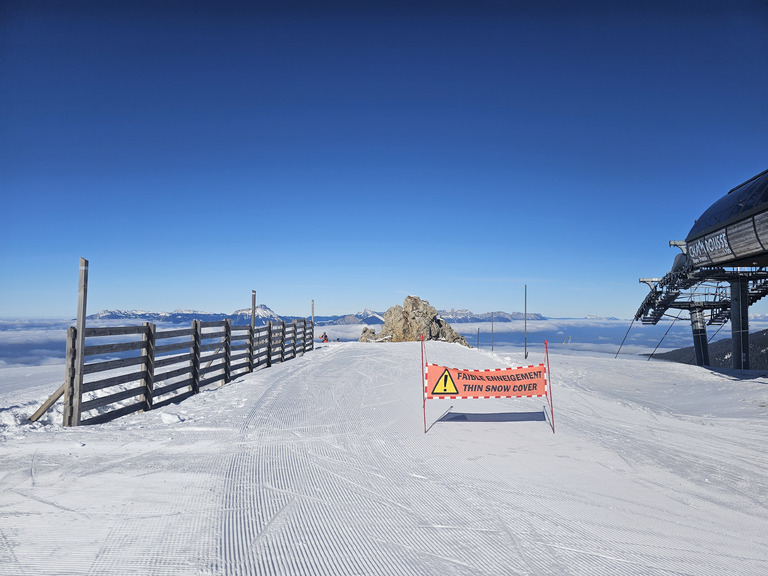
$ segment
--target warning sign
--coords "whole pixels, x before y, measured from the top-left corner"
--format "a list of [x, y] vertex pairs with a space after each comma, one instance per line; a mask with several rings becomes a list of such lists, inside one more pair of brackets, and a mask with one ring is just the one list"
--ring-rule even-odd
[[524, 367], [489, 370], [464, 370], [426, 363], [424, 337], [421, 336], [421, 365], [423, 369], [423, 390], [424, 434], [428, 432], [426, 404], [428, 399], [459, 398], [463, 399], [478, 398], [541, 397], [547, 397], [551, 430], [555, 433], [554, 410], [551, 391], [547, 386], [549, 367], [548, 341], [544, 342], [547, 360], [547, 364], [532, 365]]
[[490, 370], [464, 370], [444, 367], [433, 364], [427, 364], [425, 374], [425, 398], [491, 398], [514, 397], [531, 397], [546, 396], [546, 370], [544, 364], [536, 366]]
[[458, 390], [452, 377], [449, 370], [446, 368], [442, 374], [438, 379], [432, 390], [432, 396], [451, 395], [458, 395]]

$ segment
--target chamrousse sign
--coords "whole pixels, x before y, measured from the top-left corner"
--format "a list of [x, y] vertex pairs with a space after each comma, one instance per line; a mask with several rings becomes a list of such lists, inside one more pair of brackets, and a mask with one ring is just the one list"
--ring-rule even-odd
[[687, 253], [694, 265], [699, 266], [716, 263], [734, 258], [725, 228], [714, 233], [687, 243]]

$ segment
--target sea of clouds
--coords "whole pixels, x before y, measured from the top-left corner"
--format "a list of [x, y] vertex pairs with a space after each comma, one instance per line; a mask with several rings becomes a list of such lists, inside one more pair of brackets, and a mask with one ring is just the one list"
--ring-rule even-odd
[[[681, 318], [677, 321], [665, 320], [654, 326], [647, 326], [627, 320], [583, 318], [554, 318], [541, 320], [522, 321], [504, 322], [457, 323], [452, 326], [474, 347], [497, 350], [526, 348], [533, 350], [543, 348], [546, 340], [550, 349], [563, 353], [590, 353], [615, 355], [620, 349], [622, 354], [648, 354], [658, 347], [658, 352], [692, 346], [691, 328], [687, 318]], [[34, 366], [64, 364], [67, 328], [74, 323], [71, 319], [0, 319], [0, 367]], [[316, 339], [325, 331], [331, 341], [357, 341], [365, 325], [342, 325], [317, 326], [315, 332]], [[730, 337], [730, 323], [722, 327], [708, 326], [708, 336], [714, 341]], [[756, 317], [750, 320], [750, 332], [768, 328], [768, 318]], [[89, 326], [102, 325], [107, 322], [89, 322]], [[158, 325], [159, 329], [177, 327], [170, 325]], [[382, 325], [369, 325], [378, 332]]]

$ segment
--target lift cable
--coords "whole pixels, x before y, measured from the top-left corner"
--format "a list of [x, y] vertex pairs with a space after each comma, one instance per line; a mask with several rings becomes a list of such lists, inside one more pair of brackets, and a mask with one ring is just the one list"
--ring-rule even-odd
[[619, 348], [616, 353], [615, 358], [617, 358], [620, 352], [621, 348], [622, 348], [627, 337], [635, 321], [635, 319], [633, 319], [619, 347]]
[[[682, 314], [684, 310], [681, 310], [679, 314], [675, 318], [674, 316], [672, 322], [656, 346], [653, 351], [649, 356], [647, 360], [650, 361], [654, 354], [668, 334], [671, 329]], [[663, 315], [668, 316], [667, 313]]]

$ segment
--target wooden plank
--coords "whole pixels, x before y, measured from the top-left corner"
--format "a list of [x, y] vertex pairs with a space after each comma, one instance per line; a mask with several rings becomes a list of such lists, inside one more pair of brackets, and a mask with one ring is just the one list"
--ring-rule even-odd
[[125, 326], [121, 327], [102, 327], [86, 328], [84, 331], [84, 337], [100, 337], [107, 336], [130, 335], [138, 335], [143, 334], [147, 329], [143, 326]]
[[130, 342], [115, 343], [87, 346], [85, 348], [85, 356], [94, 356], [126, 351], [137, 350], [143, 350], [147, 345], [141, 340]]
[[218, 376], [213, 376], [205, 379], [201, 379], [199, 384], [200, 388], [220, 381], [223, 381], [223, 376], [221, 375], [216, 375]]
[[219, 327], [223, 327], [225, 320], [220, 320], [218, 321], [200, 321], [200, 327], [203, 328]]
[[66, 385], [66, 380], [41, 406], [37, 411], [27, 419], [32, 422], [36, 422], [58, 399], [63, 396], [65, 391]]
[[144, 370], [133, 372], [128, 374], [124, 374], [108, 378], [84, 383], [82, 388], [83, 392], [92, 392], [119, 385], [141, 380], [144, 378]]
[[81, 425], [90, 425], [103, 423], [111, 421], [120, 417], [144, 410], [144, 402], [130, 405], [119, 409], [104, 413], [94, 417], [81, 421]]
[[221, 372], [225, 366], [221, 363], [210, 366], [201, 367], [199, 371], [200, 376], [214, 372]]
[[105, 396], [81, 403], [82, 411], [86, 411], [102, 407], [133, 397], [138, 397], [143, 395], [145, 387], [143, 386], [124, 390]]
[[248, 363], [232, 367], [230, 371], [230, 381], [234, 380], [239, 376], [247, 374], [249, 372], [249, 368]]
[[[185, 380], [169, 384], [155, 389], [155, 397], [167, 394], [171, 392], [187, 386], [191, 386], [191, 379], [187, 379]], [[154, 408], [158, 408], [158, 404], [155, 404]]]
[[246, 356], [237, 362], [233, 362], [231, 366], [231, 371], [240, 370], [245, 369], [247, 372], [249, 368], [248, 357]]
[[201, 333], [201, 340], [206, 341], [204, 340], [209, 340], [216, 339], [222, 342], [226, 335], [224, 331], [219, 332], [209, 333]]
[[160, 358], [155, 360], [155, 369], [174, 365], [180, 363], [189, 362], [192, 358], [192, 353], [187, 353], [185, 354], [177, 355]]
[[[205, 351], [215, 350], [219, 349], [223, 347], [223, 343], [221, 342], [212, 342], [214, 343], [205, 344], [201, 344], [200, 349], [201, 352], [207, 352]], [[204, 359], [204, 357], [201, 358]]]
[[184, 341], [175, 343], [161, 345], [155, 347], [155, 352], [156, 356], [159, 355], [164, 354], [178, 350], [189, 349], [193, 348], [193, 343], [190, 341]]
[[162, 381], [187, 374], [191, 374], [192, 370], [191, 366], [188, 365], [181, 368], [174, 370], [166, 372], [160, 373], [155, 373], [154, 381], [158, 382]]
[[135, 357], [86, 364], [83, 369], [83, 374], [91, 374], [104, 371], [131, 366], [140, 365], [144, 363], [142, 356]]
[[249, 355], [247, 351], [246, 351], [239, 354], [233, 355], [230, 357], [231, 362], [235, 362], [237, 360], [243, 359], [247, 359]]
[[189, 337], [193, 335], [193, 332], [191, 328], [185, 328], [181, 329], [156, 331], [156, 340], [180, 337]]

